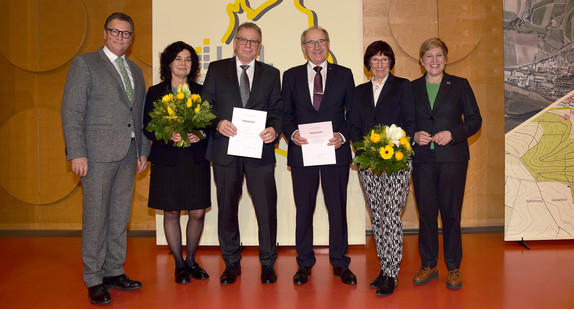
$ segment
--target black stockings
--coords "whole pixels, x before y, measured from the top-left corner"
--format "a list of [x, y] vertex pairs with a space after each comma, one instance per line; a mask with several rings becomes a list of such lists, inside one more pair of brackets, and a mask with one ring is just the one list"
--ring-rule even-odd
[[180, 217], [180, 211], [164, 211], [164, 227], [167, 243], [174, 257], [176, 269], [186, 265], [191, 266], [195, 264], [195, 260], [194, 258], [203, 228], [205, 209], [200, 209], [198, 210], [189, 210], [189, 219], [186, 228], [186, 257], [184, 262], [182, 250], [182, 236], [179, 217]]

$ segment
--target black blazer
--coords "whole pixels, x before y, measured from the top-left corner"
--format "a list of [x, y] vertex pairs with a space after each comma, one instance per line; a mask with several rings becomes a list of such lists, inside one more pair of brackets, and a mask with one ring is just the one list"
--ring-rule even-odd
[[[415, 100], [416, 116], [416, 132], [425, 131], [432, 135], [445, 130], [450, 130], [453, 139], [449, 144], [442, 146], [435, 144], [435, 149], [436, 162], [453, 162], [468, 161], [470, 157], [467, 138], [475, 134], [481, 128], [482, 118], [474, 94], [469, 83], [466, 79], [444, 73], [436, 99], [433, 110], [431, 110], [425, 83], [425, 75], [415, 80], [411, 84]], [[423, 146], [416, 144], [412, 147], [415, 152], [414, 162], [429, 162], [430, 144]]]
[[[201, 142], [191, 144], [189, 147], [183, 148], [174, 147], [171, 139], [167, 144], [162, 140], [156, 140], [154, 132], [149, 132], [145, 129], [151, 120], [149, 113], [153, 110], [153, 102], [167, 94], [172, 93], [171, 85], [164, 81], [149, 88], [146, 97], [143, 120], [144, 124], [144, 133], [148, 139], [152, 141], [151, 151], [148, 160], [154, 164], [169, 166], [175, 166], [177, 163], [179, 150], [190, 154], [196, 163], [203, 161], [205, 156], [205, 152], [207, 147], [207, 139], [203, 139]], [[192, 94], [201, 94], [202, 86], [196, 83], [192, 83], [189, 87]]]
[[319, 111], [315, 110], [312, 105], [312, 101], [309, 90], [307, 74], [307, 64], [294, 67], [283, 73], [282, 93], [285, 106], [283, 117], [284, 134], [289, 142], [288, 149], [288, 165], [292, 167], [303, 167], [303, 161], [301, 147], [296, 145], [291, 139], [292, 134], [297, 130], [299, 124], [303, 124], [328, 121], [332, 121], [333, 131], [341, 133], [347, 141], [336, 150], [336, 165], [347, 165], [351, 163], [350, 135], [346, 122], [346, 114], [350, 111], [353, 99], [355, 85], [351, 70], [345, 67], [334, 64], [328, 63], [324, 92]]
[[[241, 100], [239, 85], [237, 74], [236, 57], [210, 62], [201, 97], [213, 105], [213, 112], [217, 117], [212, 120], [212, 136], [209, 140], [206, 155], [207, 160], [220, 165], [229, 165], [235, 156], [227, 155], [229, 138], [216, 132], [217, 124], [224, 119], [231, 121], [234, 107], [243, 107]], [[267, 118], [266, 127], [273, 127], [278, 137], [282, 133], [281, 114], [283, 107], [283, 102], [281, 97], [280, 78], [279, 70], [271, 66], [255, 60], [255, 65], [251, 93], [245, 108], [267, 112]], [[275, 164], [274, 143], [264, 144], [261, 159], [245, 158], [249, 164]]]
[[355, 92], [352, 112], [349, 118], [348, 125], [353, 142], [362, 141], [363, 137], [369, 133], [370, 129], [379, 124], [389, 126], [393, 124], [401, 127], [412, 140], [415, 130], [415, 105], [410, 83], [407, 79], [397, 77], [389, 73], [387, 80], [384, 85], [375, 107], [373, 92], [373, 85], [371, 81], [360, 85], [356, 87]]

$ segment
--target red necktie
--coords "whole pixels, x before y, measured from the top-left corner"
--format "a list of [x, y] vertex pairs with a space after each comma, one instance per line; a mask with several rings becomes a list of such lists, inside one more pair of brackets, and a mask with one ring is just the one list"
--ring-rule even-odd
[[316, 74], [314, 79], [313, 100], [313, 106], [317, 111], [319, 110], [323, 94], [323, 89], [322, 74], [319, 72], [323, 69], [321, 68], [323, 67], [317, 66], [313, 68], [316, 72]]

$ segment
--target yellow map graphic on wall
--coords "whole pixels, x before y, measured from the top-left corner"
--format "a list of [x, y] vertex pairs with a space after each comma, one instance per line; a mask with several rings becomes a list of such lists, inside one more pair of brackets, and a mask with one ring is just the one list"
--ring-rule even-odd
[[505, 157], [505, 241], [520, 240], [573, 239], [574, 235], [574, 116], [574, 90], [530, 119], [506, 134]]

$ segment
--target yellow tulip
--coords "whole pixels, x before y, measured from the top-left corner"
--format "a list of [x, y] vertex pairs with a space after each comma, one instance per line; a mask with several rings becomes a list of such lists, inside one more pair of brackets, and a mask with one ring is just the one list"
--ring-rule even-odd
[[194, 111], [196, 114], [199, 113], [201, 106], [199, 103], [196, 108], [195, 107]]
[[196, 94], [192, 94], [191, 97], [192, 100], [195, 101], [201, 101], [201, 99], [200, 95]]
[[173, 109], [169, 106], [167, 106], [167, 111], [170, 116], [172, 116], [174, 113]]
[[378, 143], [381, 139], [380, 135], [376, 133], [375, 134], [373, 130], [370, 137], [370, 140], [374, 143]]
[[182, 92], [178, 92], [177, 95], [177, 99], [178, 99], [180, 100], [185, 98], [185, 94]]
[[396, 160], [400, 161], [401, 160], [402, 160], [404, 156], [402, 152], [398, 151], [400, 152], [396, 152], [395, 155]]
[[187, 108], [190, 108], [192, 105], [192, 99], [190, 98], [189, 97], [186, 103]]
[[407, 150], [410, 150], [411, 148], [411, 144], [410, 143], [406, 143], [408, 144], [404, 145]]
[[165, 102], [169, 102], [171, 100], [170, 95], [166, 95], [162, 97], [162, 101]]

